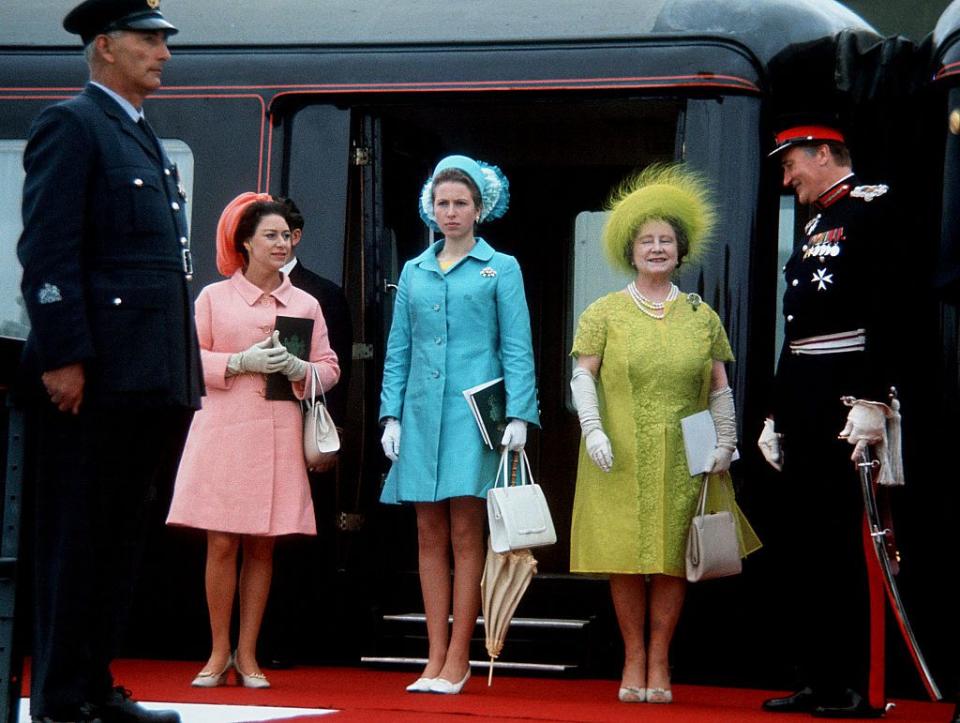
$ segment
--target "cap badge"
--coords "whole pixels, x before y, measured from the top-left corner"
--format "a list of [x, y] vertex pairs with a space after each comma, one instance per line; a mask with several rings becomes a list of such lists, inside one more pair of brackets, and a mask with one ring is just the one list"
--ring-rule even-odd
[[150, 9], [155, 10], [159, 8], [160, 4], [160, 0], [146, 0], [146, 3]]

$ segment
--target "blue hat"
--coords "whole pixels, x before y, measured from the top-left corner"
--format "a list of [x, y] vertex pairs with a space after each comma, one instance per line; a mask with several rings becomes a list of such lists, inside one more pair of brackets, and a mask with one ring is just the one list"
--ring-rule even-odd
[[159, 10], [160, 0], [86, 0], [69, 12], [63, 21], [63, 28], [71, 33], [80, 35], [84, 45], [88, 44], [98, 35], [118, 30], [148, 31], [161, 30], [168, 36], [177, 33], [178, 29], [166, 20]]
[[436, 232], [440, 230], [433, 211], [433, 182], [439, 173], [450, 168], [464, 171], [475, 184], [480, 193], [482, 206], [479, 221], [482, 222], [499, 218], [505, 214], [509, 205], [509, 181], [498, 167], [460, 155], [452, 155], [444, 158], [437, 165], [432, 175], [426, 182], [420, 194], [419, 213], [425, 224]]

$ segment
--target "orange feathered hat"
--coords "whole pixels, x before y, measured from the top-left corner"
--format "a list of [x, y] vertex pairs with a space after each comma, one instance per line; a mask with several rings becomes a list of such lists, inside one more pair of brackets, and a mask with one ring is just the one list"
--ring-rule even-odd
[[222, 275], [229, 277], [243, 267], [244, 261], [243, 257], [235, 248], [235, 237], [240, 219], [248, 206], [255, 202], [274, 201], [273, 197], [268, 194], [262, 193], [244, 192], [239, 195], [228, 204], [223, 211], [218, 222], [216, 235], [217, 253], [217, 268]]

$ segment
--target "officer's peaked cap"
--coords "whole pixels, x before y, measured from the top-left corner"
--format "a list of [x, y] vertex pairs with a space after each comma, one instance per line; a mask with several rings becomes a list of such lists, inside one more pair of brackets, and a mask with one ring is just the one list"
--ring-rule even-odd
[[776, 124], [777, 128], [774, 139], [774, 148], [768, 155], [772, 157], [796, 145], [809, 145], [830, 142], [846, 144], [846, 138], [838, 118], [835, 114], [823, 113], [809, 113], [781, 117]]
[[71, 33], [80, 35], [84, 45], [89, 44], [97, 35], [117, 30], [151, 31], [156, 30], [164, 31], [168, 36], [177, 33], [178, 29], [164, 18], [159, 9], [160, 0], [85, 0], [68, 13], [63, 22], [64, 29]]

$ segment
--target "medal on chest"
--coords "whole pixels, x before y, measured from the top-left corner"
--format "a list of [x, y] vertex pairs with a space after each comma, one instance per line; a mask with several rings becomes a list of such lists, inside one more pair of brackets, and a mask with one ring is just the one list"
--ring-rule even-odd
[[845, 234], [844, 227], [838, 227], [825, 231], [810, 235], [802, 248], [803, 252], [803, 260], [810, 258], [835, 257], [840, 255], [841, 251], [841, 241], [845, 239]]

